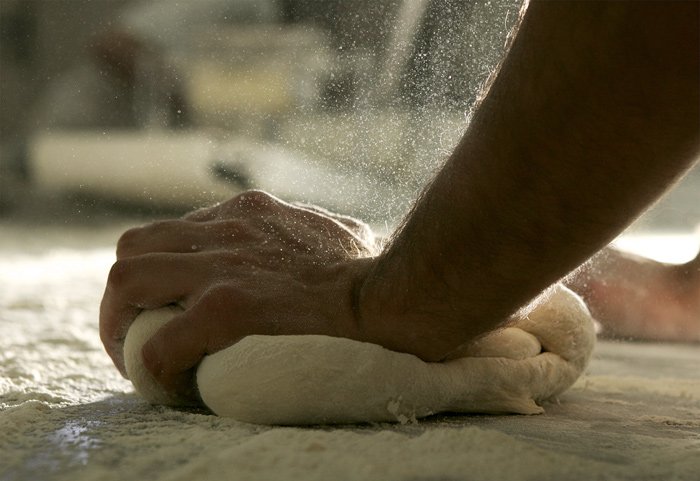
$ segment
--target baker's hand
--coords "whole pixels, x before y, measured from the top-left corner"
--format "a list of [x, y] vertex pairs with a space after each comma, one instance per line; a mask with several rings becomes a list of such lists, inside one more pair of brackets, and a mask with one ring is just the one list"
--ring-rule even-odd
[[127, 231], [117, 243], [117, 261], [111, 269], [100, 311], [100, 335], [107, 352], [124, 376], [123, 341], [130, 325], [141, 310], [177, 304], [185, 309], [147, 342], [142, 351], [145, 366], [167, 391], [194, 399], [193, 372], [202, 357], [227, 347], [250, 334], [321, 334], [359, 339], [354, 302], [356, 291], [370, 267], [377, 248], [370, 229], [360, 222], [313, 207], [288, 204], [261, 191], [250, 191], [217, 206], [196, 211], [179, 220], [162, 221]]

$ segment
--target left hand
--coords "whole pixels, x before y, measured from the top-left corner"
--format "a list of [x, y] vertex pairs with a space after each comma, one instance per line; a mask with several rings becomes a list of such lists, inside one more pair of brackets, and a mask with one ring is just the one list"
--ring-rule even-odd
[[145, 345], [142, 352], [145, 366], [166, 390], [189, 399], [196, 399], [193, 383], [193, 372], [203, 356], [228, 347], [247, 335], [320, 334], [362, 339], [356, 317], [356, 291], [372, 265], [377, 248], [369, 228], [360, 222], [312, 207], [291, 205], [260, 191], [250, 191], [217, 206], [196, 211], [179, 220], [162, 221], [127, 231], [117, 243], [117, 260], [110, 272], [100, 311], [100, 335], [108, 354], [124, 376], [123, 341], [130, 325], [141, 310], [177, 304], [185, 310], [156, 333]]

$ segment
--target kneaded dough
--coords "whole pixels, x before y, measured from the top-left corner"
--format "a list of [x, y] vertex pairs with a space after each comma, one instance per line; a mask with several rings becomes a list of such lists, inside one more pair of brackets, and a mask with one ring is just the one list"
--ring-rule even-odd
[[[539, 403], [561, 393], [574, 383], [586, 366], [595, 342], [595, 334], [592, 319], [583, 301], [567, 288], [558, 285], [525, 316], [515, 321], [512, 325], [481, 338], [460, 350], [456, 359], [437, 363], [428, 363], [411, 354], [394, 352], [377, 345], [342, 338], [314, 335], [288, 336], [249, 336], [232, 346], [202, 359], [197, 371], [197, 385], [204, 404], [216, 414], [251, 423], [283, 425], [407, 421], [441, 412], [538, 414], [544, 411]], [[180, 309], [175, 306], [141, 313], [130, 328], [125, 343], [125, 359], [127, 372], [137, 391], [148, 401], [155, 404], [177, 405], [180, 401], [164, 393], [143, 367], [140, 353], [142, 345]]]

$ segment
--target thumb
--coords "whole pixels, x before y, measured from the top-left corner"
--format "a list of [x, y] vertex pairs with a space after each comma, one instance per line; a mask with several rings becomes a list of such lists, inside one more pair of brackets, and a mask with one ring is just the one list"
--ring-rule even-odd
[[208, 335], [205, 327], [196, 323], [191, 315], [191, 310], [187, 310], [173, 317], [172, 320], [159, 329], [143, 346], [141, 352], [145, 369], [149, 372], [155, 381], [168, 393], [182, 399], [186, 404], [200, 404], [196, 382], [196, 369], [199, 363], [208, 351]]

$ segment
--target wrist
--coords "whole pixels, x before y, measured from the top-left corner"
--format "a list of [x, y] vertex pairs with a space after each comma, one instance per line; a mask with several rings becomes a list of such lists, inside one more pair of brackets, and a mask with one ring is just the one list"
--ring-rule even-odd
[[450, 317], [450, 305], [439, 299], [429, 299], [415, 294], [412, 290], [411, 280], [413, 275], [404, 273], [405, 265], [398, 262], [385, 252], [380, 256], [372, 259], [368, 265], [365, 275], [355, 287], [354, 292], [355, 319], [358, 331], [363, 341], [377, 344], [394, 351], [413, 354], [426, 361], [438, 361], [444, 359], [445, 355], [463, 343], [464, 339], [471, 338], [464, 332], [465, 319]]
[[361, 291], [367, 276], [373, 265], [375, 258], [360, 258], [335, 264], [329, 267], [326, 276], [331, 286], [331, 291], [317, 294], [323, 299], [325, 306], [326, 319], [332, 320], [332, 328], [329, 335], [367, 342], [375, 342], [372, 333], [367, 331], [371, 324], [364, 323], [361, 311]]

